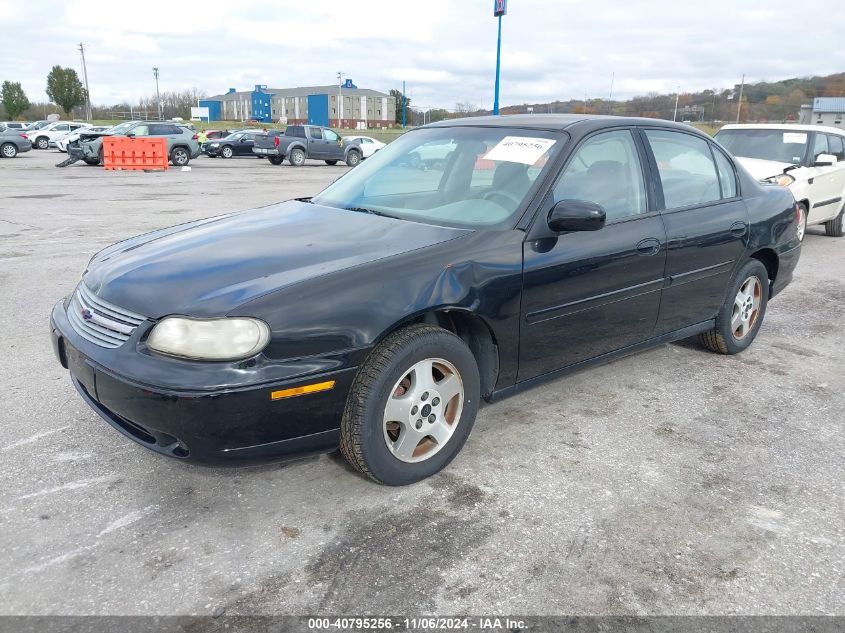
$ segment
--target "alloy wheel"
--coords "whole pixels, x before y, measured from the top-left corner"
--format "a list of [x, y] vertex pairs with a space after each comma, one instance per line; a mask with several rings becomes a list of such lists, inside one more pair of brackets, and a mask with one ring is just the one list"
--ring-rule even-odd
[[394, 386], [387, 401], [383, 416], [383, 436], [389, 450], [399, 460], [408, 463], [415, 463], [429, 459], [443, 448], [454, 433], [462, 413], [465, 397], [464, 386], [460, 374], [453, 364], [442, 358], [420, 360], [407, 370]]
[[2, 155], [7, 158], [14, 158], [17, 153], [15, 146], [10, 143], [2, 145]]
[[746, 279], [741, 285], [735, 298], [731, 320], [731, 329], [735, 340], [741, 340], [751, 332], [755, 326], [760, 313], [760, 307], [762, 296], [762, 286], [758, 277], [753, 276]]

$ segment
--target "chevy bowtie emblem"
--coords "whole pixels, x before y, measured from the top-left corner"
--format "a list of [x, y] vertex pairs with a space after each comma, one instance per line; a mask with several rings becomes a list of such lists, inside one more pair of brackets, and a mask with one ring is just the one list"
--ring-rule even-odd
[[90, 309], [84, 308], [83, 308], [80, 313], [83, 320], [88, 321], [93, 317], [93, 314]]

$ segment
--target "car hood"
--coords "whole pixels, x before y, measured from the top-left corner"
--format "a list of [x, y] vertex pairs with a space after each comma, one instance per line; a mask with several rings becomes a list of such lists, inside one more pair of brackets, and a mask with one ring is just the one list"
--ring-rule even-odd
[[151, 233], [118, 243], [98, 253], [91, 261], [84, 277], [85, 284], [101, 298], [116, 305], [152, 318], [175, 314], [205, 317], [225, 315], [244, 303], [277, 289], [355, 266], [450, 240], [470, 232], [466, 230], [428, 225], [297, 201], [290, 202], [195, 222]]
[[768, 160], [741, 157], [737, 157], [737, 160], [756, 180], [761, 181], [772, 176], [776, 176], [782, 174], [785, 168], [793, 165], [790, 163]]

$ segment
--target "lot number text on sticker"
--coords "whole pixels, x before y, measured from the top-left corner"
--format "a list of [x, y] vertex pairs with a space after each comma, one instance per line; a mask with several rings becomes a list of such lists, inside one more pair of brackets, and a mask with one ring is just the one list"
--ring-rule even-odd
[[494, 161], [505, 161], [532, 165], [555, 144], [555, 140], [540, 138], [535, 138], [512, 136], [505, 136], [483, 159]]

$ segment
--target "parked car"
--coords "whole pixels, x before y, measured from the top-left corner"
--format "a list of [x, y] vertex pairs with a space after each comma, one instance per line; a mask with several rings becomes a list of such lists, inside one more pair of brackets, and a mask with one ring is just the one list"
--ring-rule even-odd
[[366, 159], [373, 155], [373, 154], [386, 146], [386, 144], [373, 138], [365, 136], [344, 136], [344, 142], [355, 143], [360, 146], [362, 153], [362, 158]]
[[292, 166], [301, 166], [305, 164], [306, 159], [324, 160], [328, 165], [334, 165], [341, 161], [352, 167], [358, 165], [364, 155], [359, 144], [353, 143], [346, 143], [339, 134], [328, 128], [309, 125], [292, 125], [287, 127], [283, 134], [269, 133], [257, 136], [253, 152], [260, 157], [267, 157], [274, 165], [281, 165], [286, 157]]
[[7, 129], [0, 131], [0, 157], [5, 158], [12, 158], [16, 157], [18, 153], [32, 150], [32, 144], [25, 133], [18, 130]]
[[199, 155], [200, 151], [196, 133], [185, 124], [166, 121], [129, 121], [113, 127], [103, 132], [95, 133], [82, 132], [78, 141], [67, 144], [69, 156], [80, 158], [90, 165], [100, 165], [103, 160], [103, 151], [102, 140], [103, 136], [118, 136], [141, 137], [148, 136], [165, 138], [167, 142], [167, 149], [170, 161], [175, 166], [184, 166]]
[[6, 121], [4, 122], [0, 122], [0, 131], [5, 130], [22, 131], [26, 129], [30, 124], [26, 122], [12, 121]]
[[[371, 479], [390, 485], [409, 484], [438, 472], [454, 458], [470, 434], [481, 399], [494, 400], [581, 368], [662, 343], [699, 335], [705, 347], [725, 355], [745, 350], [758, 334], [770, 300], [790, 283], [800, 252], [796, 203], [785, 188], [760, 185], [709, 137], [688, 126], [658, 120], [578, 115], [529, 115], [444, 121], [408, 132], [314, 197], [175, 226], [119, 242], [92, 257], [75, 292], [55, 305], [51, 318], [53, 348], [83, 399], [116, 431], [160, 454], [197, 463], [245, 463], [339, 448], [352, 465]], [[455, 155], [441, 171], [409, 167], [408, 155], [448, 140]], [[696, 171], [674, 169], [676, 159]]]
[[40, 120], [34, 122], [28, 123], [26, 128], [24, 128], [28, 131], [32, 131], [40, 129], [54, 122], [49, 120]]
[[92, 124], [81, 122], [55, 121], [35, 130], [27, 131], [29, 137], [34, 148], [44, 150], [48, 149], [50, 142], [53, 141], [70, 132], [80, 131], [91, 127]]
[[204, 149], [205, 154], [212, 158], [220, 157], [227, 158], [231, 158], [234, 156], [244, 156], [255, 157], [253, 150], [256, 136], [262, 133], [254, 131], [248, 132], [239, 131], [222, 138], [206, 143]]
[[775, 183], [789, 188], [800, 206], [802, 217], [799, 235], [803, 239], [806, 226], [824, 224], [827, 236], [842, 237], [845, 233], [843, 218], [845, 211], [845, 130], [832, 127], [789, 124], [737, 124], [724, 126], [715, 137], [754, 177], [763, 182]]
[[[74, 132], [70, 132], [54, 141], [50, 141], [50, 146], [55, 148], [62, 152], [67, 152], [67, 148], [68, 144], [79, 139], [82, 130], [78, 130]], [[84, 129], [84, 133], [98, 133], [108, 131], [112, 126], [92, 126]]]

